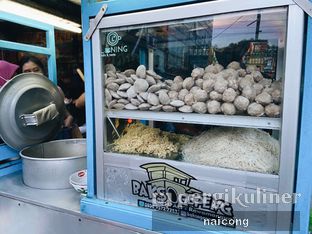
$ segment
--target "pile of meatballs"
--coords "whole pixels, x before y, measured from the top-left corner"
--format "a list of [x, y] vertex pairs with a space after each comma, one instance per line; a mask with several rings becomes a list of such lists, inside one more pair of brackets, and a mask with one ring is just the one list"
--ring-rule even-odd
[[213, 64], [209, 65], [205, 68], [197, 68], [193, 69], [189, 77], [176, 76], [173, 80], [163, 78], [151, 70], [147, 70], [144, 65], [140, 65], [136, 70], [132, 69], [128, 69], [122, 72], [117, 72], [114, 64], [105, 64], [105, 70], [106, 72], [104, 76], [105, 102], [107, 108], [120, 110], [124, 109], [129, 110], [156, 111], [194, 113], [206, 114], [243, 115], [258, 116], [279, 117], [281, 109], [282, 93], [282, 81], [273, 81], [264, 77], [255, 65], [248, 65], [245, 69], [241, 68], [240, 63], [233, 61], [225, 68], [219, 64]]

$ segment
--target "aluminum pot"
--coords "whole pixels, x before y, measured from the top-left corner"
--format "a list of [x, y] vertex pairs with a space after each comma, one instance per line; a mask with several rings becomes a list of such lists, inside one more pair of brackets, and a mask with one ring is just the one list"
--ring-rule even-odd
[[23, 176], [23, 180], [26, 185], [34, 188], [45, 189], [61, 189], [72, 188], [69, 182], [69, 178], [71, 174], [79, 170], [86, 168], [86, 139], [70, 139], [68, 140], [58, 140], [40, 144], [26, 148], [20, 151], [20, 155], [22, 158]]

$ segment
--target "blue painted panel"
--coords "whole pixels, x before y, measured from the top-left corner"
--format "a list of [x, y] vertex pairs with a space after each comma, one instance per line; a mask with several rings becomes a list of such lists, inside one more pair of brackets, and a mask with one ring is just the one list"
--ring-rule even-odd
[[0, 146], [0, 161], [14, 157], [17, 157], [19, 154], [19, 152], [15, 150], [4, 144]]
[[29, 45], [21, 43], [13, 42], [8, 41], [0, 40], [0, 48], [11, 50], [20, 51], [22, 51], [34, 53], [48, 55], [50, 54], [50, 50], [44, 47]]
[[[161, 0], [163, 1], [155, 0], [128, 0], [126, 5], [124, 0], [109, 0], [111, 1], [106, 1], [98, 2], [90, 4], [85, 4], [84, 6], [88, 8], [85, 12], [88, 16], [95, 16], [98, 12], [103, 4], [108, 4], [107, 14], [125, 13], [126, 12], [143, 10], [168, 6], [181, 5], [181, 4], [192, 3], [200, 2], [202, 1], [194, 0]], [[86, 2], [86, 0], [82, 0], [82, 2]]]
[[46, 24], [33, 20], [17, 15], [12, 14], [4, 12], [1, 12], [0, 15], [0, 19], [15, 23], [31, 27], [39, 29], [46, 31], [50, 29], [50, 26]]
[[[93, 86], [92, 64], [92, 60], [91, 41], [87, 41], [83, 39], [84, 64], [85, 88], [86, 124], [87, 130], [86, 128], [87, 134], [87, 155], [88, 185], [88, 197], [95, 197], [95, 145], [94, 117], [95, 113], [94, 109]], [[82, 13], [83, 17], [82, 22], [83, 35], [87, 35], [86, 34], [89, 28], [89, 18], [86, 12], [87, 8], [87, 4], [86, 1], [82, 1]]]
[[139, 53], [139, 54], [140, 65], [144, 65], [147, 66], [147, 55], [148, 57], [147, 52], [147, 50], [142, 48], [140, 48]]
[[19, 164], [23, 161], [20, 159], [15, 159], [17, 160], [13, 160], [5, 163], [4, 164], [0, 164], [0, 169], [2, 169], [10, 167], [10, 166]]
[[46, 55], [48, 56], [48, 75], [49, 79], [55, 83], [57, 82], [56, 63], [55, 43], [54, 28], [52, 25], [45, 24], [40, 22], [23, 17], [12, 14], [1, 12], [0, 18], [7, 21], [12, 22], [31, 27], [39, 29], [46, 31], [46, 43], [47, 47], [43, 47], [30, 45], [21, 43], [0, 40], [0, 48], [9, 50], [20, 51]]
[[312, 177], [312, 172], [311, 168], [312, 164], [312, 154], [311, 156], [312, 148], [311, 140], [312, 138], [312, 104], [312, 65], [312, 19], [310, 16], [308, 19], [306, 50], [304, 73], [303, 91], [302, 106], [301, 123], [300, 130], [299, 151], [298, 164], [297, 176], [296, 193], [300, 193], [301, 196], [295, 206], [295, 211], [300, 211], [300, 220], [295, 219], [295, 223], [300, 222], [300, 233], [308, 233], [309, 220], [312, 183], [311, 181]]
[[51, 26], [49, 30], [46, 33], [47, 44], [47, 48], [49, 52], [48, 61], [48, 75], [49, 79], [55, 83], [57, 83], [57, 75], [56, 60], [55, 41], [54, 28]]
[[17, 161], [13, 161], [3, 165], [1, 165], [0, 170], [0, 177], [13, 173], [17, 171], [23, 170], [22, 169], [22, 165], [21, 160], [15, 160]]

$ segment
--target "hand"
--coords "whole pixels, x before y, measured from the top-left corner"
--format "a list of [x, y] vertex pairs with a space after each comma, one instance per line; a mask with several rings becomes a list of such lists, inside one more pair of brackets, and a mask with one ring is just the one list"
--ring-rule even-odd
[[72, 126], [73, 122], [73, 116], [71, 115], [67, 115], [64, 120], [64, 127], [67, 127], [68, 128]]
[[79, 98], [72, 101], [72, 102], [75, 106], [75, 107], [79, 109], [84, 107], [85, 105], [85, 93], [84, 93], [82, 94], [81, 94]]

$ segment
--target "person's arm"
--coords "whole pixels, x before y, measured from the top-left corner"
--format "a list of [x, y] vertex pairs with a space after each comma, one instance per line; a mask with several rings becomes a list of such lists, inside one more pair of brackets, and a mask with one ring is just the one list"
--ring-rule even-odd
[[73, 100], [73, 104], [77, 107], [75, 108], [79, 108], [79, 109], [84, 107], [85, 105], [85, 93], [84, 93], [79, 96], [80, 97], [75, 100]]
[[[64, 123], [64, 127], [71, 127], [73, 122], [74, 117], [73, 119], [73, 117], [65, 107], [65, 115], [63, 125]], [[63, 98], [64, 101], [65, 97], [64, 93], [60, 87], [58, 86], [57, 86], [60, 93]]]
[[73, 117], [68, 111], [69, 110], [65, 110], [64, 125], [64, 127], [71, 127], [73, 123], [74, 118]]

